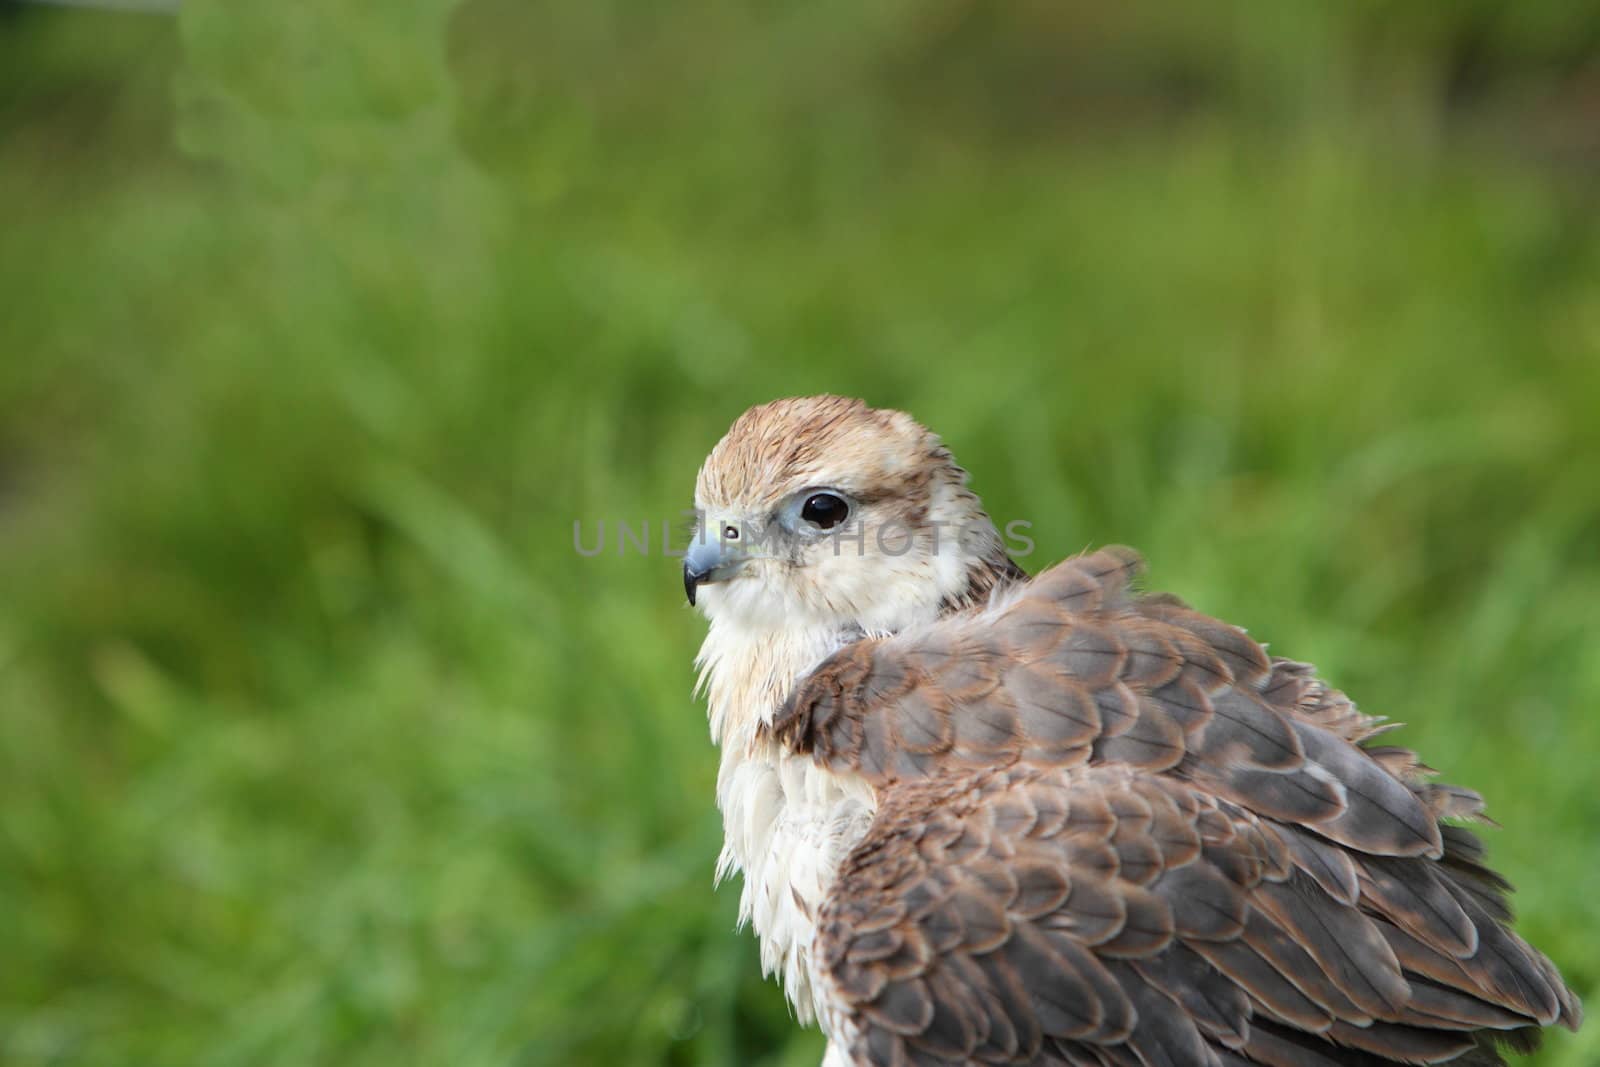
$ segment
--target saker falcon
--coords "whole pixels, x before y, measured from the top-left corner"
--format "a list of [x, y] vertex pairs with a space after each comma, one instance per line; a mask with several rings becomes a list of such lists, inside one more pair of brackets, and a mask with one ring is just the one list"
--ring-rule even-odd
[[717, 795], [727, 834], [718, 872], [742, 871], [741, 918], [756, 928], [765, 970], [778, 973], [801, 1021], [817, 1021], [829, 1039], [824, 1065], [1046, 1064], [1079, 1067], [1359, 1067], [1427, 1063], [1485, 1066], [1533, 1045], [1543, 1025], [1578, 1026], [1581, 1008], [1551, 963], [1510, 929], [1506, 882], [1486, 865], [1478, 836], [1460, 824], [1483, 818], [1477, 793], [1436, 783], [1411, 751], [1376, 740], [1384, 728], [1300, 662], [1272, 657], [1244, 631], [1132, 586], [1142, 565], [1130, 550], [1108, 548], [1065, 561], [1030, 579], [1014, 562], [947, 448], [909, 416], [833, 395], [776, 401], [746, 411], [709, 454], [695, 486], [699, 528], [683, 562], [687, 596], [710, 620], [698, 663], [720, 761]]

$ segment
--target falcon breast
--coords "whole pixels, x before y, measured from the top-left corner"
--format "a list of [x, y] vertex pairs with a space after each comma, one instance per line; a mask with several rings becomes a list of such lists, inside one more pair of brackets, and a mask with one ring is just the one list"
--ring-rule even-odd
[[1417, 1063], [1492, 1064], [1535, 1043], [1541, 1026], [1578, 1026], [1581, 1008], [1551, 963], [1510, 929], [1506, 882], [1488, 867], [1470, 823], [1483, 817], [1477, 793], [1433, 781], [1412, 752], [1377, 740], [1384, 728], [1299, 662], [1271, 657], [1246, 633], [1166, 597], [1135, 592], [1139, 557], [1114, 547], [1067, 560], [1030, 579], [1016, 564], [944, 445], [907, 415], [827, 396], [776, 401], [743, 414], [711, 453], [697, 480], [698, 532], [683, 562], [686, 591], [711, 623], [698, 663], [721, 761], [717, 792], [727, 834], [720, 870], [743, 872], [742, 911], [803, 1020], [817, 1019], [829, 1038], [828, 1064], [1051, 1064], [1095, 1066], [1352, 1067]]

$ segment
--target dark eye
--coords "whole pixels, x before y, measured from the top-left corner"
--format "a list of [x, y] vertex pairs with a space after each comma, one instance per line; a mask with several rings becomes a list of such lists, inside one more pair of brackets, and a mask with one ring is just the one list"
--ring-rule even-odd
[[825, 492], [811, 495], [804, 503], [800, 513], [802, 519], [815, 525], [821, 529], [829, 529], [846, 520], [849, 514], [849, 506], [843, 499], [834, 494]]

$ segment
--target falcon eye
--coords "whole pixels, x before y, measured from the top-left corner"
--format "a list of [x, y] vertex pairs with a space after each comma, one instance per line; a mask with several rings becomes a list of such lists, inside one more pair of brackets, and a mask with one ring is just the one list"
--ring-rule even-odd
[[832, 528], [845, 521], [849, 514], [849, 505], [840, 497], [831, 493], [816, 493], [806, 499], [800, 513], [802, 519], [824, 530]]
[[730, 524], [725, 524], [722, 530], [722, 534], [724, 539], [729, 541], [738, 540], [740, 536], [740, 530], [736, 525]]

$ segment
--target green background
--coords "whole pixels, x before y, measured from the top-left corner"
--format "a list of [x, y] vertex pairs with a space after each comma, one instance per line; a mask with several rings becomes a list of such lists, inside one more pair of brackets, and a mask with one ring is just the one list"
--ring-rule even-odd
[[[1600, 1003], [1600, 712], [1600, 18], [1580, 3], [1279, 2], [1136, 6], [1081, 2], [341, 0], [249, 4], [191, 0], [179, 17], [0, 7], [0, 1062], [10, 1065], [814, 1064], [821, 1043], [795, 1028], [711, 874], [720, 838], [710, 748], [689, 665], [701, 633], [658, 530], [688, 504], [698, 461], [742, 408], [779, 395], [831, 390], [907, 409], [945, 436], [997, 517], [1033, 522], [1031, 569], [1099, 542], [1134, 543], [1153, 560], [1152, 580], [1321, 668], [1491, 808], [1491, 854], [1519, 886], [1520, 928]], [[573, 551], [573, 522], [654, 521], [651, 553]], [[1600, 1026], [1550, 1039], [1540, 1065], [1600, 1064]]]

